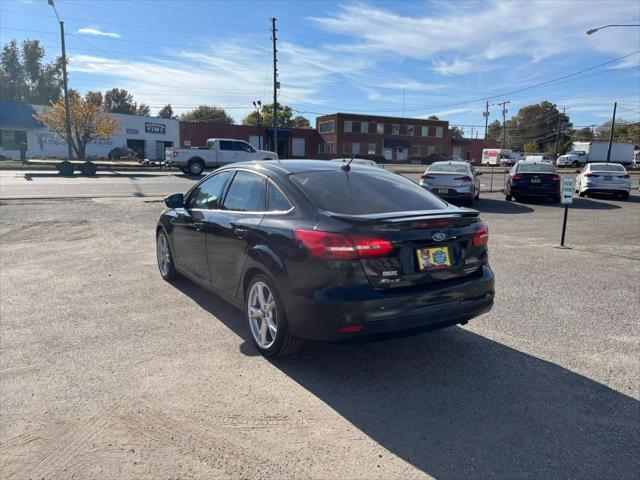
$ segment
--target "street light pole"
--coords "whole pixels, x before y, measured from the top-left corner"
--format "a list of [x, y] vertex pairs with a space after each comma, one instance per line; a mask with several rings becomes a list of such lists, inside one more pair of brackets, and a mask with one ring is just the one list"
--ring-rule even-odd
[[262, 143], [261, 122], [261, 113], [260, 111], [262, 104], [260, 100], [256, 101], [254, 101], [253, 104], [256, 109], [257, 113], [257, 121], [259, 146], [259, 150], [263, 149], [262, 148]]
[[63, 79], [63, 85], [65, 108], [65, 113], [66, 129], [68, 152], [68, 160], [73, 159], [73, 154], [71, 130], [71, 123], [70, 108], [68, 90], [67, 68], [66, 67], [67, 61], [65, 45], [64, 24], [59, 17], [53, 0], [48, 0], [48, 4], [53, 7], [60, 26], [62, 57]]
[[611, 24], [587, 30], [586, 33], [587, 35], [591, 35], [596, 32], [603, 29], [613, 27], [640, 27], [640, 25], [634, 24]]

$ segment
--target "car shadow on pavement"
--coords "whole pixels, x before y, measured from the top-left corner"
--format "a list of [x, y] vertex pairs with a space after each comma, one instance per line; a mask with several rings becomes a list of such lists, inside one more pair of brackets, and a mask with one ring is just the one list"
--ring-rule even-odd
[[[358, 345], [308, 344], [298, 356], [274, 360], [273, 364], [385, 449], [422, 471], [438, 479], [487, 478], [632, 478], [640, 469], [638, 430], [640, 414], [640, 402], [632, 398], [564, 368], [458, 327], [432, 333], [384, 342]], [[374, 457], [371, 461], [372, 472], [384, 460]]]
[[486, 213], [509, 214], [518, 214], [534, 212], [534, 209], [527, 206], [512, 202], [508, 202], [504, 199], [500, 200], [485, 198], [479, 198], [473, 208], [481, 212]]
[[242, 312], [229, 302], [189, 280], [184, 278], [181, 278], [171, 283], [174, 287], [192, 299], [202, 308], [211, 314], [216, 319], [220, 321], [240, 338], [244, 341], [240, 346], [240, 351], [247, 356], [257, 356], [259, 353], [252, 343], [249, 337], [250, 333], [243, 320]]

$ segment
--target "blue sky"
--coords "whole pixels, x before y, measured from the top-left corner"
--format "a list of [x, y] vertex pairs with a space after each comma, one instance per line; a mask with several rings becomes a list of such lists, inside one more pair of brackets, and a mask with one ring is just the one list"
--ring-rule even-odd
[[[360, 1], [205, 1], [155, 0], [119, 1], [55, 0], [67, 32], [70, 86], [82, 91], [116, 87], [129, 89], [137, 101], [149, 104], [154, 112], [169, 102], [178, 114], [201, 104], [224, 106], [238, 123], [252, 110], [252, 100], [272, 101], [270, 17], [277, 17], [281, 101], [312, 120], [316, 115], [338, 111], [422, 118], [434, 114], [482, 137], [484, 97], [491, 97], [490, 122], [501, 117], [497, 103], [510, 100], [508, 118], [524, 105], [548, 100], [566, 108], [575, 126], [600, 124], [610, 117], [614, 100], [620, 103], [619, 118], [640, 121], [640, 53], [614, 60], [640, 50], [640, 27], [608, 28], [587, 37], [585, 30], [611, 23], [640, 23], [640, 1], [618, 1]], [[0, 6], [0, 38], [3, 44], [11, 39], [40, 38], [50, 57], [59, 54], [59, 33], [54, 13], [45, 0], [3, 0]], [[551, 84], [516, 92], [527, 87], [605, 63], [612, 62]]]

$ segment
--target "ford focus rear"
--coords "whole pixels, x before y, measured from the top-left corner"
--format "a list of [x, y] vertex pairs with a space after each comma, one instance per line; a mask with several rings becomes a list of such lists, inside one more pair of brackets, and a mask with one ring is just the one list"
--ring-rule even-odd
[[[303, 339], [336, 341], [389, 334], [406, 334], [463, 323], [491, 309], [494, 296], [494, 277], [488, 263], [488, 228], [475, 211], [451, 206], [405, 178], [383, 170], [355, 165], [348, 167], [331, 162], [284, 161], [223, 168], [208, 179], [229, 171], [222, 188], [209, 189], [208, 198], [216, 198], [210, 209], [189, 209], [190, 191], [180, 207], [168, 210], [160, 220], [158, 232], [159, 244], [166, 241], [167, 248], [159, 249], [160, 272], [182, 273], [243, 307], [252, 339], [261, 353], [268, 356], [292, 353], [300, 347]], [[175, 237], [175, 214], [197, 216], [202, 234], [206, 269], [199, 268], [204, 261], [191, 258], [192, 274], [173, 252], [183, 240]], [[239, 190], [233, 187], [240, 175], [246, 182], [246, 175], [255, 175], [254, 187], [242, 189], [242, 196], [256, 196], [251, 211], [232, 210]], [[189, 256], [193, 251], [195, 234], [188, 245]], [[273, 207], [272, 195], [278, 198]]]

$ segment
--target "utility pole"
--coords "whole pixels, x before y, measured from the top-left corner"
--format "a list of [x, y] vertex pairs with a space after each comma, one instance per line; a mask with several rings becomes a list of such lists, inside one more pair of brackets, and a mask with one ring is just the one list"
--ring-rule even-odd
[[71, 122], [69, 101], [68, 88], [67, 68], [66, 67], [67, 61], [65, 45], [64, 22], [61, 21], [59, 17], [53, 0], [48, 0], [48, 4], [53, 7], [55, 14], [60, 26], [62, 58], [63, 80], [63, 86], [65, 106], [66, 133], [67, 137], [68, 153], [68, 161], [73, 158], [72, 140], [71, 131]]
[[558, 119], [557, 132], [555, 146], [555, 156], [557, 160], [558, 155], [559, 145], [559, 141], [561, 130], [563, 120], [566, 109], [563, 106], [563, 113], [562, 115], [558, 114]]
[[506, 109], [506, 105], [510, 103], [510, 101], [504, 101], [506, 102], [499, 103], [496, 105], [502, 106], [503, 128], [503, 136], [502, 149], [506, 149], [506, 113], [509, 111]]
[[277, 41], [276, 32], [277, 32], [276, 25], [276, 19], [274, 16], [272, 19], [272, 33], [273, 55], [273, 147], [276, 154], [278, 153], [278, 146], [277, 123], [277, 113], [278, 109], [277, 98], [278, 81], [277, 80], [277, 56], [276, 39]]
[[612, 146], [612, 142], [614, 133], [615, 120], [617, 107], [617, 102], [614, 102], [614, 107], [612, 120], [611, 124], [611, 128], [609, 141], [607, 155], [607, 163], [610, 162], [610, 158]]
[[483, 150], [486, 149], [487, 133], [488, 125], [489, 109], [489, 105], [488, 101], [486, 101], [486, 105], [485, 112], [483, 112], [483, 116], [485, 119], [484, 137], [483, 146]]

